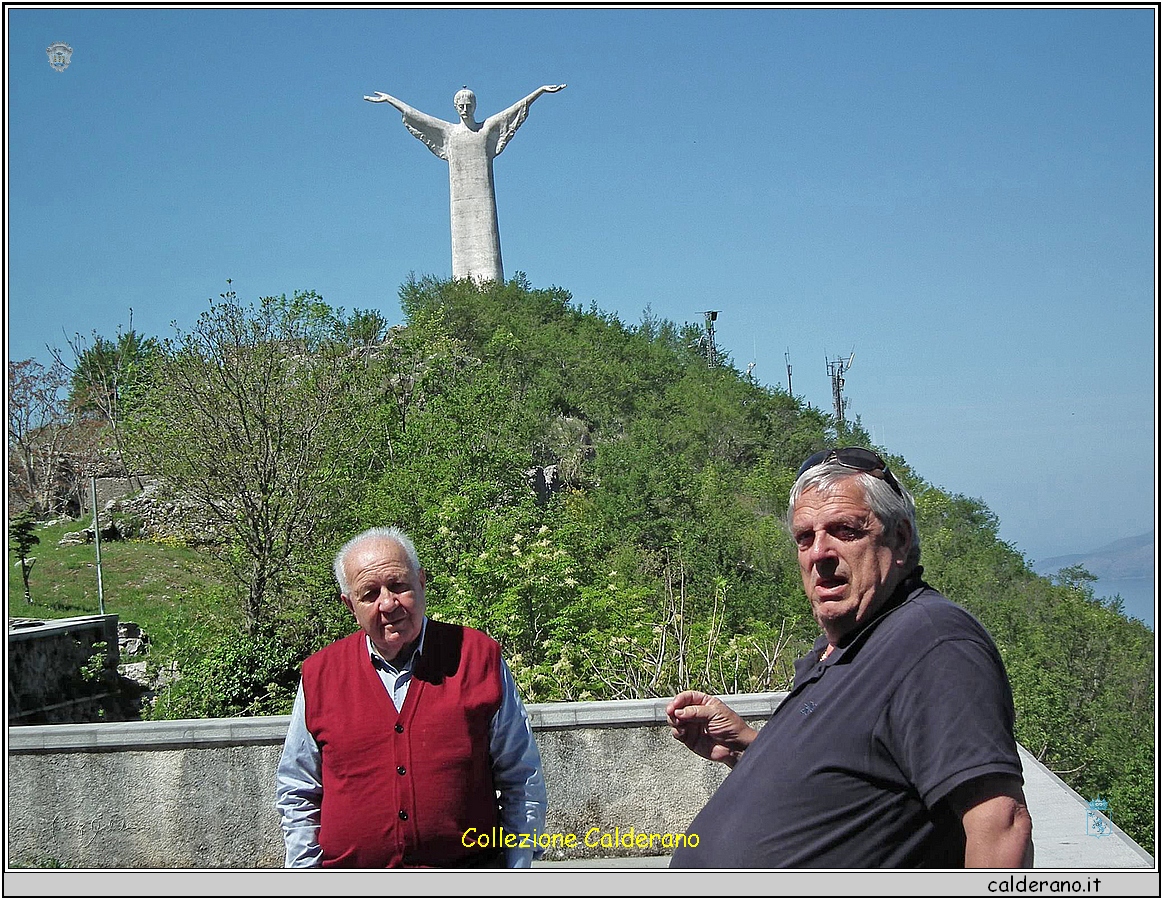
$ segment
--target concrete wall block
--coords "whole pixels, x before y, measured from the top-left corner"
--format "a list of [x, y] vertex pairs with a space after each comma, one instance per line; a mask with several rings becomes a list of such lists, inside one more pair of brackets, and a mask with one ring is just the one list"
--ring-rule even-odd
[[266, 868], [283, 865], [283, 845], [274, 803], [274, 774], [281, 746], [132, 751], [105, 753], [84, 752], [10, 756], [8, 796], [19, 799], [11, 803], [8, 830], [10, 859], [15, 863], [52, 859], [67, 868]]
[[693, 755], [671, 737], [667, 727], [638, 727], [634, 728], [585, 728], [540, 732], [537, 737], [549, 790], [548, 833], [576, 834], [580, 845], [574, 852], [551, 849], [545, 856], [552, 859], [660, 855], [661, 850], [585, 847], [587, 831], [598, 828], [591, 841], [610, 831], [683, 832], [728, 771]]
[[[268, 868], [281, 866], [284, 852], [274, 799], [274, 777], [289, 719], [277, 717], [11, 727], [8, 736], [8, 847], [10, 864], [75, 868]], [[669, 855], [669, 850], [584, 846], [587, 831], [598, 828], [591, 841], [612, 830], [682, 834], [728, 771], [698, 758], [672, 739], [661, 713], [665, 700], [528, 705], [543, 762], [550, 801], [546, 834], [576, 834], [574, 850], [549, 849], [545, 861]], [[1096, 840], [1085, 831], [1086, 802], [1021, 747], [1026, 794], [1035, 823], [1035, 864], [1043, 868], [1153, 868], [1154, 860], [1116, 827], [1110, 838]], [[758, 728], [784, 696], [775, 692], [723, 698]]]
[[95, 652], [95, 644], [105, 641], [105, 668], [109, 676], [115, 675], [119, 657], [116, 615], [107, 615], [56, 620], [8, 631], [9, 724], [44, 724], [95, 720], [105, 697], [116, 691], [110, 677], [85, 678], [80, 670], [88, 665]]
[[[9, 854], [16, 865], [54, 860], [65, 868], [265, 868], [282, 866], [284, 851], [274, 797], [275, 773], [288, 721], [286, 716], [105, 724], [77, 724], [9, 729]], [[665, 700], [529, 705], [550, 796], [546, 833], [577, 834], [577, 846], [571, 850], [549, 849], [546, 860], [668, 855], [670, 850], [584, 846], [587, 833], [639, 832], [682, 833], [728, 771], [697, 757], [673, 740], [660, 712]]]

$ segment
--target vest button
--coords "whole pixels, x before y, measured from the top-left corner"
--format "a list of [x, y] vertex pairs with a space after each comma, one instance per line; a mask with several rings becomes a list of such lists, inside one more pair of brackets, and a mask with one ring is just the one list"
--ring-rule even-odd
[[408, 813], [404, 810], [400, 810], [398, 814], [400, 820], [405, 821], [408, 819]]
[[403, 733], [404, 729], [403, 725], [401, 724], [396, 724], [395, 727], [395, 731], [398, 733]]
[[406, 774], [406, 769], [403, 765], [399, 765], [397, 769], [398, 774], [402, 776]]

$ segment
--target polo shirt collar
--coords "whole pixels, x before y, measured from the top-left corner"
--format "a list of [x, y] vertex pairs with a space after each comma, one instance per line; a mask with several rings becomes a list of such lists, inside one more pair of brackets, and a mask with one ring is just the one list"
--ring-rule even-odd
[[[856, 645], [862, 643], [861, 638], [869, 633], [880, 622], [910, 598], [916, 591], [928, 586], [923, 580], [923, 567], [918, 564], [901, 582], [876, 616], [859, 629], [848, 635], [844, 639], [822, 663], [825, 667], [835, 664], [847, 654], [850, 648], [854, 654]], [[819, 659], [819, 655], [828, 645], [827, 635], [821, 635], [813, 644], [814, 659], [810, 654], [808, 658], [814, 665]]]

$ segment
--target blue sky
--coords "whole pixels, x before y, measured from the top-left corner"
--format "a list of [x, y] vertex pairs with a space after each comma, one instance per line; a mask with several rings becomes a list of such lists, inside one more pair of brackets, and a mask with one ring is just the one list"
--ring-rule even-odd
[[[450, 276], [447, 168], [404, 130], [396, 111], [361, 99], [379, 89], [451, 121], [453, 93], [465, 83], [476, 92], [481, 119], [546, 83], [569, 83], [566, 91], [541, 97], [495, 167], [505, 274], [523, 271], [535, 287], [557, 285], [634, 325], [644, 313], [702, 324], [702, 310], [718, 309], [718, 345], [765, 383], [786, 386], [785, 352], [791, 356], [794, 392], [817, 407], [832, 408], [825, 360], [855, 353], [845, 388], [850, 408], [879, 445], [904, 457], [931, 483], [984, 500], [1001, 518], [1000, 536], [1034, 559], [1081, 551], [1153, 529], [1156, 516], [1155, 12], [1151, 9], [347, 9], [7, 9], [7, 330], [9, 359], [40, 358], [74, 332], [113, 335], [120, 324], [162, 337], [190, 324], [230, 280], [243, 299], [313, 288], [335, 306], [376, 308], [399, 322], [398, 289], [411, 273]], [[63, 73], [50, 68], [45, 48], [57, 40], [73, 46], [73, 61]]]

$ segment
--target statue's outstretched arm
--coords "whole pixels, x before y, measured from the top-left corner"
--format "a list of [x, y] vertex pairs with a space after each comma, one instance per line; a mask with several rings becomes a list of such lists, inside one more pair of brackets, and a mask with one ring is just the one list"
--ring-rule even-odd
[[434, 154], [443, 159], [448, 159], [445, 144], [446, 131], [451, 124], [415, 109], [402, 101], [383, 92], [378, 92], [373, 96], [365, 96], [364, 99], [370, 102], [387, 102], [402, 113], [403, 123], [410, 133], [425, 144]]
[[520, 103], [531, 103], [544, 93], [555, 93], [567, 87], [566, 83], [558, 85], [545, 85], [540, 87], [523, 99]]
[[499, 155], [527, 117], [529, 105], [544, 93], [554, 93], [563, 89], [568, 85], [544, 85], [520, 100], [508, 108], [486, 119], [484, 127], [490, 130], [495, 127], [498, 131], [498, 139], [493, 155]]

